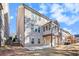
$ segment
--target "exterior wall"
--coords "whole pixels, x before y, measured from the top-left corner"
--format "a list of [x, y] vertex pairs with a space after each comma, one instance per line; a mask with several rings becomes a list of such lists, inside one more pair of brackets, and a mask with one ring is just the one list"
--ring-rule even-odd
[[76, 40], [79, 44], [79, 37], [76, 37]]
[[[46, 19], [40, 16], [35, 13], [34, 13], [31, 11], [25, 8], [25, 45], [28, 46], [35, 46], [39, 45], [37, 46], [43, 45], [43, 41], [44, 43], [42, 36], [42, 30], [41, 26], [47, 22], [48, 22]], [[32, 39], [33, 37], [34, 39], [34, 44], [31, 43]], [[38, 43], [38, 39], [40, 39], [40, 44]], [[39, 29], [37, 28], [40, 28], [40, 33], [38, 32]], [[35, 31], [36, 29], [37, 31]], [[32, 25], [33, 25], [33, 26], [32, 27]]]
[[68, 32], [64, 30], [61, 30], [62, 34], [62, 44], [66, 43], [70, 43], [71, 44], [76, 43], [76, 41], [75, 37]]
[[2, 10], [0, 10], [1, 12], [1, 16], [0, 14], [2, 22], [1, 25], [1, 40], [2, 38], [1, 43], [2, 47], [5, 43], [5, 40], [8, 39], [9, 33], [9, 28], [8, 19], [9, 21], [8, 14], [8, 5], [9, 4], [5, 3], [0, 4], [2, 5]]
[[75, 34], [77, 35], [74, 35], [75, 42], [79, 43], [79, 34]]
[[24, 11], [25, 13], [24, 8], [23, 6], [19, 6], [18, 10], [17, 19], [17, 36], [20, 41], [20, 42], [24, 47], [25, 43], [23, 42], [25, 42], [24, 35]]
[[[59, 33], [59, 26], [57, 22], [56, 21], [54, 22], [50, 22], [50, 20], [48, 20], [48, 18], [42, 15], [36, 11], [32, 9], [27, 6], [23, 5], [21, 5], [18, 9], [17, 24], [17, 32], [18, 38], [21, 40], [19, 41], [23, 41], [21, 43], [25, 46], [35, 46], [39, 45], [37, 46], [42, 45], [48, 45], [46, 44], [50, 45], [51, 43], [51, 39], [52, 39], [53, 42], [52, 43], [53, 46], [57, 45], [61, 42], [60, 37], [61, 37]], [[48, 31], [47, 29], [44, 33], [43, 28], [44, 27], [45, 27], [48, 26]], [[34, 43], [32, 45], [32, 39], [34, 39]], [[49, 33], [49, 36], [43, 37], [44, 35], [48, 35]], [[38, 43], [38, 39], [40, 39], [40, 44]], [[40, 28], [40, 34], [38, 31], [39, 29], [37, 28]], [[51, 38], [51, 34], [52, 34], [52, 38]], [[50, 23], [50, 26], [49, 25]], [[49, 29], [50, 28], [50, 31]]]
[[[18, 9], [17, 22], [17, 35], [19, 40], [20, 38], [20, 43], [24, 46], [31, 46], [42, 45], [43, 43], [42, 32], [41, 28], [42, 30], [41, 26], [47, 22], [48, 22], [47, 19], [39, 15], [38, 12], [34, 12], [34, 10], [29, 9], [29, 8], [22, 5], [21, 6], [20, 5]], [[33, 37], [34, 39], [34, 44], [31, 43], [32, 39]], [[40, 44], [38, 43], [38, 39], [40, 39]], [[38, 28], [40, 28], [40, 34], [38, 31], [39, 31]], [[35, 30], [37, 29], [37, 33]], [[33, 23], [33, 27], [32, 25]]]

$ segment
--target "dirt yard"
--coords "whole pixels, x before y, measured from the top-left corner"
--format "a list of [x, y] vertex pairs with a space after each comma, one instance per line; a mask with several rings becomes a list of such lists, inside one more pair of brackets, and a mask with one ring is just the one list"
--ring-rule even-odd
[[[77, 49], [78, 50], [71, 49], [70, 51], [70, 47], [68, 50], [66, 49], [67, 50], [63, 49], [61, 50], [60, 48], [59, 50], [59, 46], [57, 50], [57, 48], [55, 49], [51, 48], [47, 48], [39, 50], [30, 51], [20, 46], [9, 46], [7, 47], [0, 47], [0, 56], [79, 56], [79, 50]], [[79, 46], [77, 46], [78, 47], [79, 49]]]

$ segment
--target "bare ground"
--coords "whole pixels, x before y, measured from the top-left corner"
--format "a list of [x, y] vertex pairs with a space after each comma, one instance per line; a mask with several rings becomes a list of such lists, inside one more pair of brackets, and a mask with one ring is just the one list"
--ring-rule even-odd
[[49, 48], [38, 50], [30, 51], [20, 46], [10, 46], [6, 48], [2, 47], [0, 49], [0, 56], [79, 56], [79, 50], [59, 50], [51, 48]]

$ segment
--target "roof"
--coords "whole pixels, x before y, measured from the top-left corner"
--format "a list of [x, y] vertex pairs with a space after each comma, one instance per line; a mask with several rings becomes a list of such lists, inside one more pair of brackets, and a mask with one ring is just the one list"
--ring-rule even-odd
[[79, 34], [77, 34], [73, 36], [78, 37], [79, 37]]
[[61, 31], [62, 29], [62, 31], [71, 35], [69, 32], [65, 30], [60, 28]]
[[25, 4], [22, 4], [24, 7], [25, 8], [38, 15], [50, 21], [51, 20], [53, 19], [48, 19], [50, 18], [40, 13], [32, 8]]

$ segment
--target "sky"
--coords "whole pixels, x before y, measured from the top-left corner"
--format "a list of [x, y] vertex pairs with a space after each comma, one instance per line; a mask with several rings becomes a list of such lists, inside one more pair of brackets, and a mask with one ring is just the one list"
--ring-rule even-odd
[[[75, 34], [79, 34], [79, 4], [77, 3], [69, 3], [71, 4], [67, 3], [43, 3], [45, 4], [41, 3], [26, 3], [28, 6], [32, 8], [45, 15], [46, 17], [47, 15], [50, 19], [55, 20], [57, 20], [59, 23], [61, 28], [68, 31], [72, 34], [74, 35]], [[20, 3], [9, 3], [9, 7], [10, 19], [9, 21], [10, 33], [15, 33], [16, 31], [16, 21], [17, 13], [18, 5], [19, 7]]]

